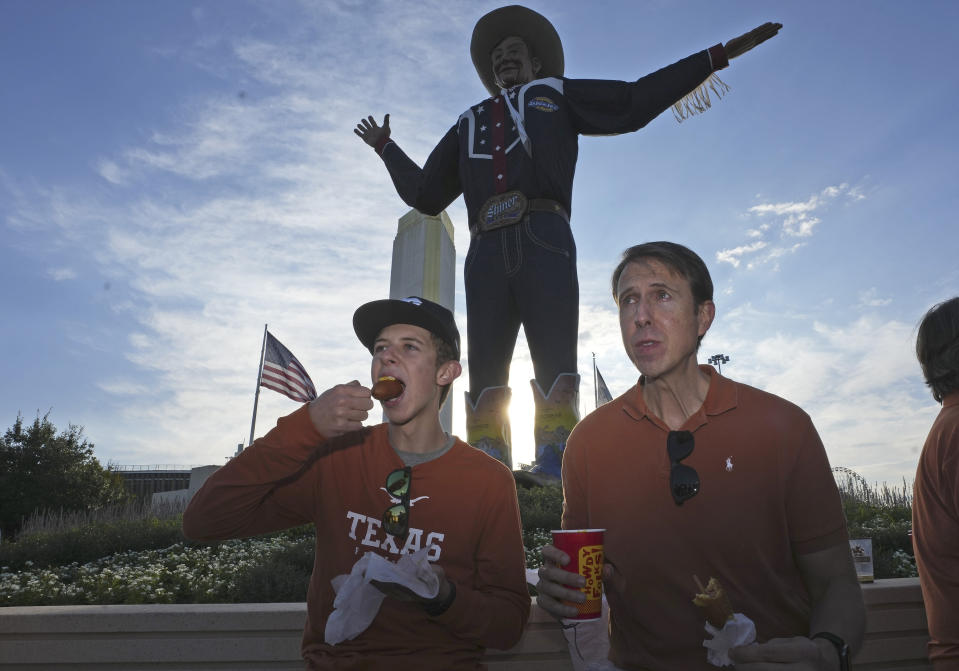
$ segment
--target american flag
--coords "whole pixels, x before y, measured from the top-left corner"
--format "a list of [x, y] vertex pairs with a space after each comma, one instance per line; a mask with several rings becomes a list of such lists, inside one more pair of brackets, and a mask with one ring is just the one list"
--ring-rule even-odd
[[316, 398], [316, 391], [311, 379], [304, 368], [292, 353], [271, 334], [267, 331], [267, 339], [260, 385], [283, 394], [295, 401], [302, 402], [308, 402]]

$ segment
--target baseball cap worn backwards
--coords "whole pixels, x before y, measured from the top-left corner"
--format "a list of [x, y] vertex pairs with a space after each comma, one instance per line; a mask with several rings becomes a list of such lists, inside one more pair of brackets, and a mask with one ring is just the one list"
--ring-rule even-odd
[[375, 340], [383, 329], [394, 324], [409, 324], [423, 328], [453, 347], [456, 360], [460, 359], [460, 337], [452, 312], [443, 306], [423, 298], [412, 296], [404, 299], [388, 299], [369, 302], [359, 307], [355, 312], [353, 318], [354, 330], [362, 344], [372, 353]]

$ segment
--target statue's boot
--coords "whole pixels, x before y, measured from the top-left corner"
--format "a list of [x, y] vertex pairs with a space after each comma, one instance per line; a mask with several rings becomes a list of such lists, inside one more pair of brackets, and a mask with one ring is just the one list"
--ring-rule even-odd
[[551, 481], [558, 482], [561, 477], [562, 458], [568, 436], [579, 419], [579, 374], [566, 373], [558, 375], [547, 395], [535, 379], [531, 381], [535, 405], [534, 428], [535, 452], [535, 461], [530, 473], [538, 477], [544, 484]]
[[469, 444], [483, 451], [504, 463], [507, 467], [512, 468], [511, 437], [509, 418], [509, 407], [511, 396], [511, 389], [506, 385], [482, 389], [474, 405], [469, 392], [465, 392], [466, 408], [466, 439]]

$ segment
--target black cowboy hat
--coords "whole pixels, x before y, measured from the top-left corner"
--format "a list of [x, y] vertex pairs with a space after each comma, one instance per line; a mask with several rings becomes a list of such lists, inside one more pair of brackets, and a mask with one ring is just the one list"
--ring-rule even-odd
[[524, 40], [534, 56], [540, 60], [542, 67], [537, 77], [561, 77], [564, 72], [564, 55], [561, 41], [553, 25], [542, 15], [523, 6], [511, 5], [494, 10], [480, 18], [473, 30], [470, 48], [473, 63], [483, 84], [492, 95], [496, 95], [499, 91], [491, 65], [491, 52], [505, 37], [518, 36]]

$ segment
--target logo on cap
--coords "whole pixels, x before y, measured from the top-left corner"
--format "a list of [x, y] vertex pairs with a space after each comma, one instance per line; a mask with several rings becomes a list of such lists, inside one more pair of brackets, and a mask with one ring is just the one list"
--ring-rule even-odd
[[415, 297], [409, 297], [404, 299], [399, 299], [403, 302], [410, 303], [417, 306], [421, 306], [422, 302], [419, 298]]

